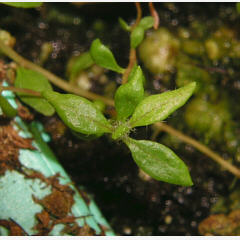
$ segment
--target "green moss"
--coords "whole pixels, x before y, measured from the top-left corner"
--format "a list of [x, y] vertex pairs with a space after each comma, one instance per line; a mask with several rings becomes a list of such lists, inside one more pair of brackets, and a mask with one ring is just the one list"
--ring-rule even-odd
[[171, 34], [168, 30], [164, 28], [160, 28], [159, 30], [153, 32], [148, 36], [146, 37], [142, 43], [139, 48], [139, 55], [145, 66], [148, 70], [154, 74], [157, 74], [167, 72], [173, 70], [176, 64], [176, 57], [179, 51], [180, 43], [178, 39]]
[[201, 90], [207, 85], [211, 84], [211, 77], [209, 73], [203, 69], [200, 68], [191, 64], [180, 63], [179, 65], [178, 63], [176, 83], [178, 87], [181, 87], [191, 82], [195, 82], [197, 83], [197, 87], [196, 92]]
[[218, 142], [221, 141], [225, 124], [231, 119], [231, 115], [229, 109], [227, 101], [221, 99], [217, 102], [208, 102], [206, 94], [196, 98], [190, 102], [187, 106], [185, 114], [185, 120], [189, 128], [191, 128], [196, 133], [204, 136], [206, 141], [213, 139]]
[[197, 40], [184, 40], [183, 42], [182, 40], [181, 46], [182, 50], [186, 53], [194, 56], [202, 56], [205, 52], [205, 48], [202, 42]]

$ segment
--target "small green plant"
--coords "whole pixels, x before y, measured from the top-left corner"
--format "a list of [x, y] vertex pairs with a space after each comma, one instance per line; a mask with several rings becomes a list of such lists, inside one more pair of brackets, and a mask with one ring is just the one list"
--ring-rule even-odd
[[[147, 140], [137, 140], [133, 139], [129, 136], [132, 130], [137, 127], [146, 126], [166, 119], [169, 115], [186, 103], [193, 93], [196, 87], [196, 83], [194, 82], [175, 90], [149, 96], [146, 97], [144, 93], [144, 76], [141, 67], [134, 63], [132, 67], [128, 69], [122, 68], [117, 62], [111, 50], [97, 39], [92, 42], [89, 52], [83, 53], [73, 67], [73, 74], [94, 64], [95, 64], [123, 75], [126, 78], [122, 85], [116, 91], [114, 99], [115, 107], [117, 114], [116, 119], [107, 119], [98, 107], [92, 102], [82, 97], [71, 94], [63, 94], [53, 91], [51, 86], [47, 78], [38, 72], [20, 67], [17, 70], [17, 74], [14, 85], [18, 90], [18, 95], [22, 101], [39, 112], [47, 116], [51, 116], [56, 111], [59, 116], [62, 120], [75, 134], [84, 135], [90, 138], [102, 136], [104, 134], [110, 134], [113, 140], [122, 141], [128, 146], [136, 163], [142, 170], [155, 179], [178, 185], [189, 186], [193, 184], [187, 167], [181, 159], [171, 150], [167, 147], [159, 143]], [[130, 31], [130, 42], [131, 50], [134, 54], [135, 49], [143, 40], [145, 31], [153, 26], [154, 22], [153, 17], [145, 17], [139, 21], [137, 25], [132, 29], [124, 20], [120, 19], [120, 23], [124, 30]], [[4, 103], [3, 111], [8, 115], [12, 117], [15, 113], [11, 108]], [[25, 89], [25, 91], [20, 92], [19, 89]], [[125, 74], [129, 69], [129, 74]], [[34, 90], [35, 94], [30, 93]]]
[[[15, 87], [21, 88], [25, 88], [41, 92], [42, 97], [28, 96], [22, 93], [18, 93], [21, 100], [39, 112], [47, 116], [51, 115], [56, 111], [59, 116], [66, 125], [76, 133], [99, 137], [104, 134], [111, 134], [113, 140], [123, 141], [129, 148], [135, 161], [140, 168], [152, 177], [158, 180], [180, 185], [189, 186], [193, 184], [187, 168], [181, 159], [165, 146], [155, 142], [144, 140], [138, 141], [129, 137], [129, 134], [134, 127], [146, 126], [165, 119], [172, 113], [187, 101], [194, 91], [196, 84], [192, 83], [176, 90], [149, 96], [144, 98], [144, 88], [143, 86], [144, 76], [140, 66], [135, 66], [129, 75], [128, 82], [120, 86], [115, 93], [115, 105], [117, 113], [117, 119], [107, 120], [101, 111], [90, 101], [82, 97], [71, 94], [63, 94], [53, 91], [47, 79], [38, 73], [20, 67], [17, 71], [17, 76], [15, 82]], [[90, 50], [91, 61], [101, 66], [119, 73], [126, 71], [118, 65], [111, 51], [97, 39], [92, 44]]]

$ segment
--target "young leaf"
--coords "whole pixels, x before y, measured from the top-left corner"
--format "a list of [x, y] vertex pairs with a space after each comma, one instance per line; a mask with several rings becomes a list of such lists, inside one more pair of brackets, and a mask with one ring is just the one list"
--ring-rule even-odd
[[134, 111], [139, 102], [143, 99], [144, 95], [143, 81], [144, 77], [141, 69], [139, 65], [137, 68], [133, 69], [132, 73], [130, 75], [129, 79], [127, 83], [120, 86], [117, 90], [115, 96], [115, 105], [117, 112], [117, 116], [118, 120], [123, 120], [130, 116]]
[[91, 56], [89, 52], [85, 52], [75, 59], [74, 58], [74, 62], [72, 66], [71, 65], [70, 79], [74, 78], [79, 72], [87, 68], [88, 68], [94, 64], [94, 61]]
[[153, 27], [154, 23], [154, 18], [152, 16], [148, 16], [143, 18], [142, 18], [139, 24], [139, 26], [143, 28], [145, 31], [150, 28]]
[[165, 92], [161, 94], [152, 95], [144, 99], [139, 103], [134, 112], [130, 121], [130, 125], [133, 127], [141, 126], [145, 126], [165, 119], [172, 113], [179, 108], [184, 105], [187, 100], [188, 100], [195, 90], [196, 85], [195, 81], [185, 86], [176, 90], [170, 91]]
[[62, 94], [52, 91], [44, 91], [42, 94], [44, 98], [55, 107], [56, 111], [65, 124], [71, 129], [77, 132], [89, 135], [93, 134], [97, 134], [108, 133], [112, 131], [112, 127], [110, 124], [101, 112], [101, 111], [95, 108], [94, 104], [86, 99], [76, 95], [68, 94]]
[[42, 2], [0, 2], [3, 4], [8, 5], [13, 7], [24, 8], [33, 8], [38, 7], [42, 5]]
[[16, 116], [17, 114], [17, 110], [13, 108], [9, 102], [4, 97], [0, 95], [0, 107], [2, 110], [2, 111], [7, 117], [12, 118]]
[[181, 159], [171, 150], [165, 146], [161, 144], [155, 142], [144, 140], [136, 140], [128, 138], [125, 142], [130, 149], [134, 160], [140, 168], [154, 179], [174, 184], [185, 186], [190, 186], [193, 184], [187, 167]]
[[121, 28], [122, 26], [122, 29], [129, 32], [131, 29], [131, 27], [127, 24], [125, 20], [124, 20], [120, 17], [118, 18]]
[[104, 45], [103, 45], [99, 39], [97, 39], [93, 41], [91, 46], [90, 49], [90, 53], [95, 63], [102, 67], [115, 71], [119, 73], [123, 73], [125, 69], [121, 68], [117, 63], [112, 53], [109, 48], [108, 48]]
[[[41, 92], [45, 90], [52, 90], [52, 88], [47, 78], [41, 74], [37, 72], [20, 67], [17, 70], [17, 75], [15, 81], [15, 87], [29, 89]], [[33, 108], [37, 111], [47, 116], [49, 116], [53, 115], [55, 111], [51, 104], [48, 103], [44, 98], [28, 95], [24, 93], [17, 93], [21, 100], [28, 105]]]
[[132, 32], [130, 36], [130, 42], [131, 48], [136, 48], [142, 41], [144, 37], [144, 31], [143, 27], [139, 26], [137, 26]]

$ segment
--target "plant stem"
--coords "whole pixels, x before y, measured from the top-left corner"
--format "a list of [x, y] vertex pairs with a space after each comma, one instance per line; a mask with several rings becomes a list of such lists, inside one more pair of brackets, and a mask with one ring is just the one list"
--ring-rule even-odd
[[[14, 50], [7, 46], [0, 40], [0, 50], [6, 55], [22, 66], [36, 71], [42, 74], [46, 77], [54, 84], [67, 92], [71, 92], [84, 97], [88, 98], [92, 100], [97, 100], [95, 99], [101, 100], [106, 104], [110, 106], [114, 106], [114, 102], [113, 99], [106, 98], [94, 93], [89, 92], [72, 86], [63, 80], [52, 73], [46, 70], [27, 60], [15, 52]], [[191, 145], [197, 149], [201, 152], [208, 156], [239, 178], [240, 178], [240, 170], [234, 166], [204, 145], [193, 139], [185, 135], [179, 131], [173, 128], [166, 124], [162, 123], [156, 123], [155, 126], [168, 133], [172, 135], [177, 137], [183, 141]], [[13, 89], [11, 86], [11, 90]]]
[[158, 29], [159, 23], [160, 22], [158, 14], [154, 7], [153, 3], [151, 2], [149, 2], [149, 7], [151, 14], [154, 19], [154, 26], [153, 26], [155, 30]]
[[194, 139], [190, 137], [185, 135], [181, 132], [177, 130], [166, 124], [162, 123], [156, 123], [155, 125], [163, 131], [164, 131], [174, 136], [175, 136], [184, 142], [189, 144], [211, 158], [218, 163], [223, 167], [229, 171], [237, 177], [240, 178], [240, 170], [230, 163], [229, 164], [230, 159], [229, 161], [223, 159], [223, 158], [213, 151], [206, 146], [202, 144]]
[[21, 66], [38, 72], [42, 74], [47, 78], [48, 78], [50, 82], [62, 89], [68, 92], [74, 93], [74, 94], [82, 96], [92, 100], [101, 100], [106, 104], [112, 106], [114, 106], [114, 101], [111, 99], [101, 96], [98, 95], [94, 93], [86, 91], [78, 87], [74, 86], [70, 84], [66, 81], [39, 66], [28, 60], [24, 58], [17, 53], [11, 48], [4, 44], [4, 43], [1, 39], [0, 42], [0, 49], [2, 52]]
[[135, 2], [135, 4], [137, 12], [137, 18], [134, 24], [132, 25], [131, 30], [132, 32], [133, 30], [139, 23], [142, 17], [142, 11], [141, 6], [139, 2]]
[[28, 95], [36, 96], [37, 97], [41, 97], [41, 93], [33, 90], [23, 88], [19, 88], [10, 86], [6, 87], [4, 86], [0, 86], [0, 92], [2, 91], [9, 90], [15, 92], [24, 93]]
[[123, 75], [122, 80], [122, 84], [123, 84], [127, 83], [128, 79], [128, 77], [131, 71], [134, 66], [134, 65], [136, 62], [136, 50], [132, 48], [130, 49], [129, 62], [128, 67], [126, 69]]
[[[129, 58], [129, 62], [127, 67], [123, 74], [122, 80], [122, 84], [123, 84], [127, 83], [128, 79], [128, 77], [133, 67], [136, 62], [136, 50], [132, 48], [130, 50]], [[137, 18], [134, 24], [131, 28], [131, 33], [137, 25], [138, 25], [141, 20], [142, 16], [142, 11], [141, 6], [139, 2], [135, 2], [135, 4], [137, 12]]]

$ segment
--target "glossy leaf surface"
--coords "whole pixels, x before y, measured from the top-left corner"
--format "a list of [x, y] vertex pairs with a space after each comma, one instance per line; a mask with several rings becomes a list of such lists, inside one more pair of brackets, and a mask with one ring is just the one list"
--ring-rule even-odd
[[187, 167], [183, 161], [171, 150], [165, 146], [161, 144], [155, 142], [143, 140], [136, 140], [128, 138], [126, 141], [126, 143], [130, 149], [134, 160], [140, 168], [154, 179], [174, 184], [185, 186], [190, 186], [193, 184]]
[[132, 32], [130, 36], [130, 40], [131, 48], [136, 48], [142, 41], [144, 37], [144, 30], [141, 26], [137, 26]]
[[102, 113], [94, 105], [94, 104], [86, 99], [76, 95], [68, 94], [62, 94], [52, 91], [43, 91], [43, 96], [55, 107], [56, 111], [65, 124], [71, 129], [78, 132], [89, 135], [94, 134], [99, 134], [111, 132], [112, 127]]
[[142, 18], [139, 24], [139, 26], [143, 28], [145, 30], [149, 29], [149, 28], [153, 27], [154, 23], [154, 18], [152, 16], [149, 16]]
[[17, 110], [13, 108], [9, 102], [8, 103], [7, 99], [0, 95], [0, 107], [2, 111], [7, 117], [11, 118], [16, 116], [17, 114]]
[[103, 45], [99, 39], [97, 39], [93, 41], [90, 49], [90, 53], [92, 57], [96, 64], [97, 64], [100, 66], [108, 69], [119, 73], [123, 73], [124, 71], [124, 69], [119, 66], [116, 61], [110, 49]]
[[33, 8], [41, 6], [43, 4], [40, 2], [0, 2], [3, 4], [8, 5], [13, 7], [24, 8]]
[[134, 111], [139, 102], [143, 99], [144, 95], [144, 90], [143, 83], [144, 77], [141, 69], [139, 65], [138, 67], [134, 68], [131, 74], [130, 75], [128, 82], [120, 86], [117, 90], [115, 96], [115, 107], [117, 111], [117, 116], [118, 120], [122, 120], [125, 119], [131, 115]]
[[[40, 92], [47, 90], [52, 90], [52, 88], [47, 78], [46, 78], [41, 74], [32, 70], [29, 70], [21, 67], [17, 69], [17, 75], [14, 83], [16, 87], [20, 88], [24, 88], [34, 90]], [[55, 111], [51, 104], [48, 103], [44, 98], [28, 95], [24, 93], [17, 93], [21, 100], [28, 105], [33, 108], [37, 111], [47, 116], [51, 116]]]
[[176, 90], [170, 91], [165, 92], [161, 94], [152, 95], [146, 98], [139, 103], [134, 112], [130, 121], [130, 125], [133, 127], [141, 126], [145, 126], [165, 119], [172, 113], [179, 108], [184, 105], [193, 93], [197, 83], [193, 82], [185, 86]]

